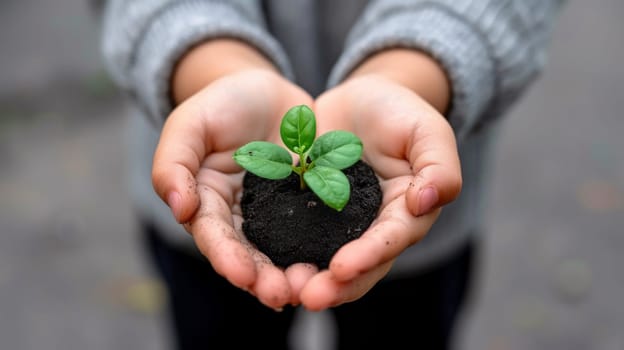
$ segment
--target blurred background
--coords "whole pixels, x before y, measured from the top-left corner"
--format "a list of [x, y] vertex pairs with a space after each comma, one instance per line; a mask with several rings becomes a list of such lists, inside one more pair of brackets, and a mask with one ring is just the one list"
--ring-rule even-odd
[[[136, 237], [125, 183], [124, 128], [126, 120], [124, 102], [104, 73], [98, 46], [98, 22], [87, 0], [2, 0], [0, 10], [0, 349], [19, 349], [168, 349], [168, 330], [163, 320], [165, 293], [145, 263]], [[624, 68], [624, 4], [621, 0], [570, 1], [558, 20], [545, 72], [507, 118], [496, 155], [484, 245], [473, 295], [455, 342], [460, 350], [517, 349], [624, 350], [624, 253]], [[315, 314], [300, 324], [311, 329], [304, 346], [322, 345], [323, 314]]]

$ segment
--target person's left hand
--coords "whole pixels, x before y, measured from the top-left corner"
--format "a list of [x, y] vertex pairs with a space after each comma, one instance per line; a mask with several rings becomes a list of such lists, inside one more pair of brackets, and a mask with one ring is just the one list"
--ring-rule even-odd
[[328, 269], [315, 273], [295, 273], [298, 279], [291, 280], [292, 290], [297, 292], [294, 302], [301, 303], [307, 310], [321, 310], [355, 300], [363, 296], [380, 280], [387, 274], [396, 258], [406, 249], [423, 238], [439, 215], [441, 206], [453, 200], [459, 194], [462, 184], [459, 158], [454, 134], [446, 119], [434, 108], [412, 91], [389, 79], [374, 75], [364, 75], [347, 81], [337, 87], [322, 94], [315, 102], [315, 112], [317, 119], [319, 135], [327, 131], [338, 129], [351, 131], [361, 138], [364, 145], [363, 160], [372, 167], [379, 178], [383, 194], [382, 204], [378, 215], [367, 231], [359, 238], [346, 244], [333, 256]]

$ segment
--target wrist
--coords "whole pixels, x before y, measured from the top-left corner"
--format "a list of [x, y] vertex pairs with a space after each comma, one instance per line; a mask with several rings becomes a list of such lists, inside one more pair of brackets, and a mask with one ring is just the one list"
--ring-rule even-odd
[[224, 38], [207, 41], [196, 46], [183, 55], [174, 70], [171, 82], [171, 96], [175, 104], [179, 104], [212, 82], [224, 76], [249, 69], [263, 69], [278, 73], [278, 69], [274, 66], [272, 62], [253, 47], [239, 40]]
[[451, 86], [448, 78], [440, 63], [430, 56], [423, 52], [411, 49], [396, 48], [385, 50], [373, 55], [361, 63], [347, 78], [348, 79], [366, 75], [378, 75], [388, 79], [408, 88], [424, 99], [442, 114], [445, 114], [449, 107], [451, 98]]

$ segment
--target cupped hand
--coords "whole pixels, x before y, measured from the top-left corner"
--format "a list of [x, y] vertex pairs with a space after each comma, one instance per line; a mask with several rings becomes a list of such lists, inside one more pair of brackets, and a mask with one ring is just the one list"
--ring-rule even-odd
[[361, 237], [343, 246], [331, 260], [329, 268], [310, 277], [300, 289], [300, 301], [308, 310], [321, 310], [360, 298], [387, 274], [396, 258], [407, 248], [421, 240], [437, 218], [443, 205], [453, 200], [459, 194], [462, 184], [460, 165], [454, 133], [445, 118], [434, 108], [412, 91], [387, 78], [371, 74], [353, 78], [320, 96], [315, 103], [319, 134], [336, 129], [352, 131], [362, 139], [364, 145], [363, 160], [371, 166], [379, 178], [383, 193], [381, 208], [376, 219]]
[[216, 80], [180, 104], [166, 120], [154, 157], [152, 179], [155, 190], [170, 207], [175, 217], [193, 237], [198, 248], [210, 262], [215, 270], [234, 285], [248, 291], [269, 307], [280, 310], [284, 305], [297, 301], [296, 293], [292, 291], [291, 282], [298, 288], [315, 272], [305, 267], [295, 266], [290, 270], [285, 271], [274, 266], [267, 257], [256, 249], [247, 241], [242, 232], [242, 217], [240, 205], [243, 171], [232, 159], [233, 152], [245, 143], [255, 140], [263, 140], [280, 143], [279, 130], [281, 118], [290, 107], [300, 104], [312, 105], [312, 99], [304, 91], [272, 71], [264, 70], [246, 70]]

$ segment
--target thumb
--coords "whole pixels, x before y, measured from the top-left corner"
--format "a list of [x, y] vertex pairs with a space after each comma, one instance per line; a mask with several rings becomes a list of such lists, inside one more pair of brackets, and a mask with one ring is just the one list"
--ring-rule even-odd
[[188, 221], [194, 214], [199, 206], [200, 201], [197, 189], [197, 183], [195, 177], [199, 169], [202, 160], [207, 152], [206, 147], [199, 131], [203, 129], [195, 124], [199, 118], [187, 118], [183, 115], [171, 114], [164, 126], [154, 155], [152, 169], [152, 183], [155, 190], [160, 197], [170, 208], [175, 219], [180, 223]]
[[406, 192], [406, 205], [412, 215], [419, 216], [427, 213], [452, 201], [459, 195], [462, 185], [461, 167], [454, 134], [452, 129], [446, 120], [442, 116], [431, 118], [426, 118], [421, 126], [417, 127], [411, 137], [410, 144], [408, 149], [409, 159], [412, 169], [414, 178]]
[[156, 164], [152, 173], [152, 181], [154, 188], [163, 201], [169, 206], [176, 221], [182, 223], [189, 221], [199, 206], [199, 197], [197, 193], [197, 184], [191, 172], [181, 164]]

